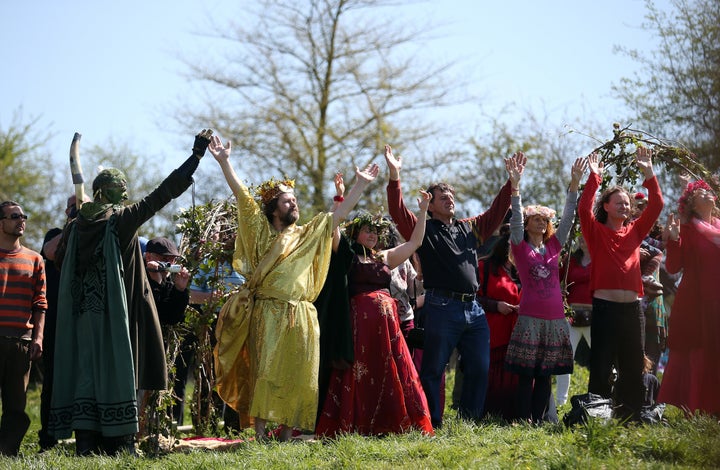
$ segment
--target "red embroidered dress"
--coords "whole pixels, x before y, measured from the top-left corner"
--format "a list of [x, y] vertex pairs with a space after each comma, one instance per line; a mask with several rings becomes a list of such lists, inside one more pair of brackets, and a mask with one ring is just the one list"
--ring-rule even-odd
[[361, 263], [356, 255], [348, 276], [351, 299], [351, 315], [355, 360], [350, 368], [345, 370], [333, 370], [327, 397], [316, 430], [317, 435], [333, 436], [338, 433], [354, 432], [365, 435], [376, 435], [401, 432], [417, 429], [429, 434], [433, 434], [426, 398], [399, 325], [396, 301], [389, 295], [390, 269], [381, 262]]

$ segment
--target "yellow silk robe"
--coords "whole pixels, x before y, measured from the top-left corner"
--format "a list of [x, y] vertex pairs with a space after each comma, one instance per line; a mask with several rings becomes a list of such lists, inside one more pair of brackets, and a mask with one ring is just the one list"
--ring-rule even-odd
[[242, 426], [251, 425], [250, 417], [256, 417], [307, 430], [314, 430], [318, 403], [319, 334], [316, 310], [312, 303], [318, 297], [327, 274], [331, 251], [332, 229], [332, 213], [321, 213], [304, 226], [292, 225], [279, 234], [274, 229], [244, 185], [238, 195], [238, 230], [232, 267], [247, 278], [247, 282], [226, 303], [221, 311], [216, 330], [217, 344], [214, 352], [217, 391], [222, 399], [240, 413]]

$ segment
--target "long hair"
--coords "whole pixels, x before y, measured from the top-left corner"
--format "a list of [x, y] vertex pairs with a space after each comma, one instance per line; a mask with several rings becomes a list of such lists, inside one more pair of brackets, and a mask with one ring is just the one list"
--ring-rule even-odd
[[[494, 275], [498, 275], [500, 268], [504, 266], [509, 257], [510, 253], [509, 233], [507, 234], [500, 235], [493, 245], [490, 253], [481, 259], [486, 263], [488, 263], [490, 269]], [[517, 277], [514, 264], [511, 269], [513, 277]]]
[[[553, 236], [555, 232], [555, 227], [550, 219], [545, 218], [547, 223], [545, 232], [543, 235], [543, 243], [547, 242], [547, 240]], [[524, 225], [524, 229], [526, 229], [529, 220], [531, 216], [524, 219], [523, 223]], [[524, 239], [527, 243], [528, 239], [527, 229], [524, 232]]]
[[[598, 199], [596, 200], [595, 205], [593, 212], [597, 221], [603, 224], [607, 223], [608, 216], [608, 212], [603, 208], [604, 204], [608, 202], [612, 195], [619, 192], [625, 193], [629, 197], [629, 193], [623, 186], [615, 185], [603, 191]], [[630, 222], [629, 218], [623, 223], [626, 224]]]

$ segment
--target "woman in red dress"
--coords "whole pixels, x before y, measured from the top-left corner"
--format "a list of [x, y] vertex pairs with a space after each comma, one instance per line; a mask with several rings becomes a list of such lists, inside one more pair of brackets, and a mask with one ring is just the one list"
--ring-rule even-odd
[[518, 308], [520, 300], [520, 283], [516, 269], [510, 258], [509, 233], [500, 236], [489, 255], [479, 261], [479, 281], [478, 300], [485, 310], [490, 332], [490, 362], [488, 378], [488, 388], [485, 405], [485, 413], [498, 416], [510, 421], [516, 418], [516, 400], [518, 375], [504, 369], [505, 356], [512, 332], [518, 317]]
[[679, 201], [679, 222], [672, 213], [663, 236], [667, 241], [666, 269], [670, 274], [682, 271], [682, 275], [673, 306], [668, 332], [669, 360], [664, 372], [658, 400], [681, 408], [690, 413], [701, 411], [720, 416], [720, 368], [717, 361], [720, 356], [720, 296], [717, 291], [720, 274], [720, 221], [715, 196], [708, 184], [701, 180], [688, 184]]
[[350, 368], [343, 370], [336, 369], [332, 372], [328, 393], [316, 429], [316, 435], [332, 437], [338, 434], [355, 432], [364, 435], [378, 435], [403, 432], [416, 429], [428, 434], [433, 434], [426, 398], [400, 327], [396, 300], [391, 297], [389, 289], [392, 269], [408, 259], [421, 243], [424, 235], [425, 219], [430, 195], [422, 191], [423, 199], [418, 201], [420, 206], [419, 220], [409, 241], [387, 250], [375, 251], [375, 247], [389, 222], [379, 217], [374, 218], [367, 214], [356, 217], [346, 227], [346, 233], [352, 244], [354, 255], [348, 278], [351, 301], [351, 317], [354, 348], [354, 362]]

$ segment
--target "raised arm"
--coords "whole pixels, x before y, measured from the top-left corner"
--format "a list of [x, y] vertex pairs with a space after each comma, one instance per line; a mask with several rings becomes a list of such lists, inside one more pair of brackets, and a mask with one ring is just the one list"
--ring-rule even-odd
[[511, 228], [510, 239], [512, 244], [517, 245], [521, 243], [524, 237], [524, 232], [522, 208], [519, 185], [524, 168], [527, 161], [522, 152], [517, 152], [510, 158], [505, 160], [505, 164], [512, 190], [511, 196], [512, 214], [510, 221], [510, 230]]
[[208, 149], [218, 163], [233, 194], [237, 197], [240, 193], [243, 185], [234, 170], [229, 160], [229, 157], [231, 153], [231, 143], [228, 139], [226, 145], [223, 145], [221, 139], [216, 135], [212, 135]]
[[356, 177], [355, 182], [348, 194], [333, 212], [333, 229], [339, 226], [340, 223], [348, 216], [350, 212], [355, 206], [359, 200], [363, 192], [367, 187], [377, 176], [379, 172], [379, 168], [377, 164], [373, 163], [368, 165], [363, 171], [356, 167]]
[[395, 157], [390, 146], [385, 144], [384, 156], [389, 170], [389, 181], [387, 187], [388, 209], [391, 217], [396, 225], [398, 230], [406, 240], [410, 238], [417, 222], [416, 216], [405, 206], [400, 185], [400, 171], [402, 164], [401, 156]]
[[593, 208], [595, 200], [595, 195], [602, 179], [603, 164], [598, 154], [594, 152], [587, 157], [588, 168], [590, 172], [578, 204], [578, 214], [583, 234], [588, 245], [592, 245], [592, 224], [594, 219]]
[[[337, 172], [334, 178], [334, 182], [336, 191], [336, 195], [334, 197], [333, 212], [337, 209], [340, 204], [344, 199], [344, 193], [345, 189], [343, 175], [341, 172]], [[337, 252], [339, 245], [341, 237], [341, 232], [339, 224], [333, 231], [333, 241], [332, 246], [333, 252]]]
[[638, 167], [643, 173], [645, 180], [651, 179], [655, 176], [653, 171], [652, 158], [653, 150], [645, 147], [638, 147], [636, 153], [636, 163]]
[[501, 225], [511, 204], [511, 194], [519, 194], [519, 187], [522, 174], [527, 163], [527, 159], [522, 152], [516, 152], [509, 158], [505, 159], [504, 163], [508, 174], [508, 180], [493, 201], [489, 209], [484, 213], [472, 219], [478, 233], [483, 241], [490, 237], [495, 230]]
[[425, 233], [426, 220], [427, 210], [430, 199], [430, 193], [424, 191], [420, 191], [422, 197], [418, 199], [419, 211], [415, 227], [409, 240], [386, 252], [386, 263], [392, 269], [398, 266], [408, 259], [421, 246]]
[[556, 235], [561, 244], [565, 244], [573, 226], [575, 212], [577, 205], [577, 193], [580, 180], [582, 176], [587, 168], [587, 158], [580, 157], [576, 159], [571, 169], [571, 180], [566, 197], [566, 200], [562, 216], [556, 232]]

